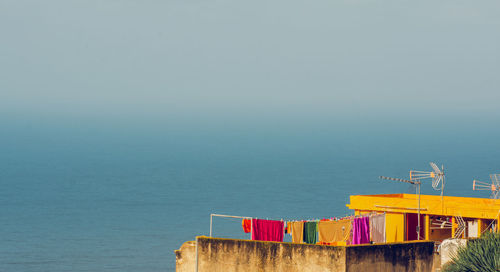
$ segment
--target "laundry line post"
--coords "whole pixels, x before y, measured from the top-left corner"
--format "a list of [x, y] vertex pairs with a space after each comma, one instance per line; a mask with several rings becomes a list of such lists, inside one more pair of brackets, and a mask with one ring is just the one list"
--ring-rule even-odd
[[212, 237], [212, 226], [213, 218], [213, 214], [211, 214], [210, 217], [210, 230], [209, 237]]
[[[248, 219], [252, 220], [252, 217], [238, 216], [230, 215], [214, 214], [210, 214], [210, 230], [209, 237], [212, 237], [213, 229], [213, 218], [214, 216], [219, 217], [231, 218]], [[249, 233], [252, 233], [252, 223], [251, 226], [251, 232]]]

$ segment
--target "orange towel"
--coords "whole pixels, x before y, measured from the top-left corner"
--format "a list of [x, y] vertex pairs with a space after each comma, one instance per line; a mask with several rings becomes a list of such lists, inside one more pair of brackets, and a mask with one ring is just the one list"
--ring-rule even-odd
[[291, 222], [291, 229], [292, 239], [292, 243], [303, 243], [303, 242], [304, 222], [300, 221], [295, 221], [297, 222]]
[[344, 241], [349, 235], [351, 227], [351, 220], [340, 220], [338, 221], [321, 221], [318, 223], [319, 241], [325, 244], [332, 244], [336, 242]]
[[243, 219], [242, 222], [242, 227], [244, 232], [247, 233], [251, 232], [251, 220], [249, 219]]

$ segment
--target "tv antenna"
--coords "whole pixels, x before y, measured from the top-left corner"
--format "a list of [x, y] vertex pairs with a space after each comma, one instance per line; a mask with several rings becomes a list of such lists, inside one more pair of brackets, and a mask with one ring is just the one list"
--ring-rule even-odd
[[396, 181], [412, 184], [417, 186], [418, 202], [418, 220], [416, 232], [417, 232], [417, 240], [420, 240], [420, 231], [421, 227], [420, 222], [420, 196], [421, 182], [418, 180], [408, 180], [404, 179], [387, 177], [383, 176], [379, 176], [380, 180], [381, 179]]
[[498, 199], [500, 194], [500, 174], [491, 174], [490, 176], [491, 182], [492, 180], [491, 184], [484, 182], [476, 180], [473, 180], [473, 190], [484, 190], [491, 191], [491, 195], [490, 198], [494, 199]]
[[432, 167], [433, 171], [429, 172], [424, 171], [420, 171], [410, 170], [410, 180], [417, 180], [419, 181], [423, 179], [431, 178], [432, 180], [432, 187], [436, 190], [441, 190], [441, 197], [442, 197], [444, 193], [445, 181], [444, 166], [441, 167], [441, 169], [433, 162], [429, 162], [430, 166]]

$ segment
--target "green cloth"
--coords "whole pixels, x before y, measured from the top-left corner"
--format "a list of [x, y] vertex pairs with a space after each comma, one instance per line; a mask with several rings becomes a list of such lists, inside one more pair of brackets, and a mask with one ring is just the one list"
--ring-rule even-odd
[[304, 232], [303, 239], [305, 243], [312, 244], [316, 244], [317, 240], [317, 222], [305, 222], [304, 225]]

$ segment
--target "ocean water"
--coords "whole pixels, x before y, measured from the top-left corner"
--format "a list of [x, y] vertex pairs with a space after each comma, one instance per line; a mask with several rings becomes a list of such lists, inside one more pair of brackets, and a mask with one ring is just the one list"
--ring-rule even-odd
[[[209, 213], [218, 213], [276, 219], [306, 219], [339, 216], [349, 212], [345, 207], [351, 194], [366, 194], [414, 192], [405, 184], [378, 180], [380, 175], [406, 178], [410, 169], [430, 171], [429, 160], [444, 165], [447, 176], [446, 195], [488, 197], [488, 193], [472, 192], [472, 178], [488, 181], [490, 173], [499, 172], [499, 129], [486, 123], [431, 124], [426, 131], [406, 128], [397, 122], [386, 124], [381, 123], [307, 124], [259, 123], [250, 124], [202, 125], [105, 123], [17, 119], [3, 122], [0, 145], [0, 271], [175, 271], [175, 249], [198, 235], [209, 235]], [[214, 235], [220, 237], [247, 238], [241, 229], [240, 220], [215, 218]], [[436, 193], [428, 183], [423, 188], [423, 193]]]

